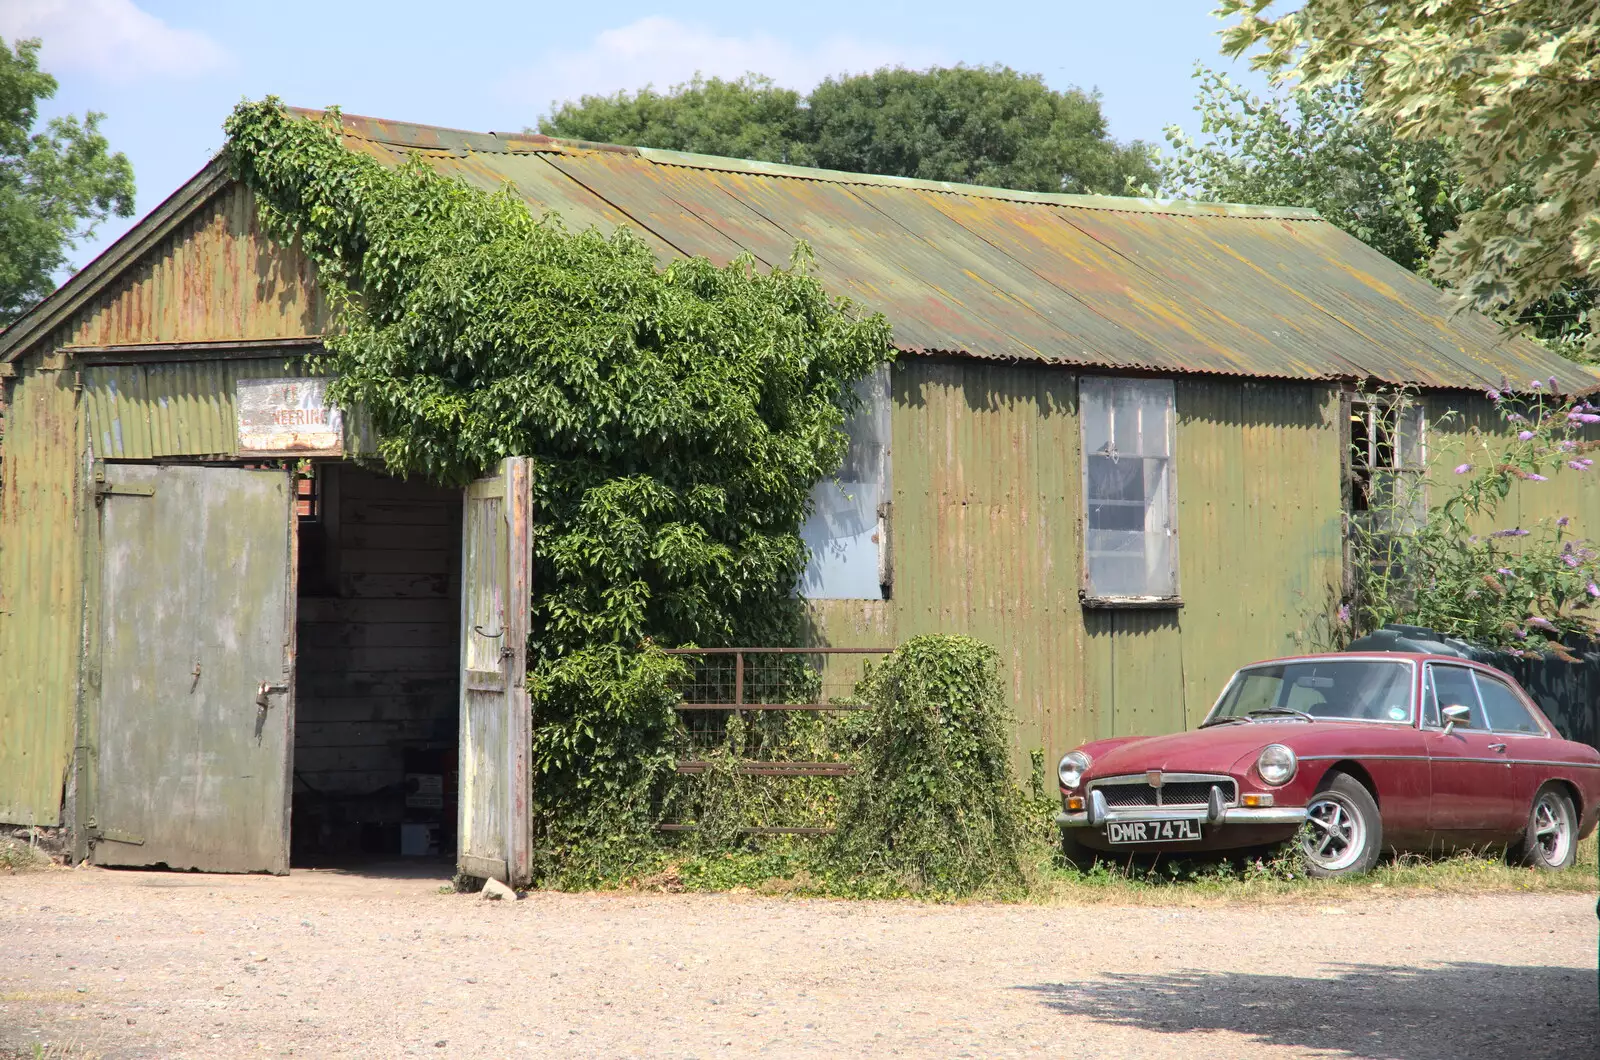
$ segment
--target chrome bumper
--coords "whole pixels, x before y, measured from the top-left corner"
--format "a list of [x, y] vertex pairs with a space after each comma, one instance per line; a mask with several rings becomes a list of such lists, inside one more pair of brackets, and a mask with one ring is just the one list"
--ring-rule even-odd
[[1205, 807], [1177, 808], [1133, 807], [1106, 810], [1104, 816], [1091, 823], [1089, 812], [1070, 813], [1062, 811], [1056, 815], [1057, 825], [1067, 828], [1099, 828], [1108, 822], [1195, 819], [1214, 825], [1299, 825], [1306, 820], [1306, 809], [1302, 807], [1280, 807], [1258, 808], [1232, 807], [1223, 809], [1220, 815], [1215, 817]]
[[1102, 792], [1093, 788], [1089, 789], [1086, 810], [1078, 813], [1062, 812], [1057, 814], [1057, 823], [1063, 827], [1097, 828], [1109, 822], [1196, 819], [1212, 825], [1297, 825], [1305, 821], [1307, 815], [1305, 807], [1267, 807], [1261, 808], [1229, 806], [1225, 803], [1219, 787], [1213, 786], [1207, 805], [1192, 807], [1128, 807], [1110, 808]]

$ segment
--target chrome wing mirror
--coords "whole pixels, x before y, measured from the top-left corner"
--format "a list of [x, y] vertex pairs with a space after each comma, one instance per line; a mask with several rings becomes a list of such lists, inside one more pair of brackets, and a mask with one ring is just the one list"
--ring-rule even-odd
[[1442, 714], [1445, 719], [1444, 734], [1450, 734], [1457, 725], [1468, 725], [1472, 713], [1469, 707], [1464, 705], [1451, 705], [1442, 708]]

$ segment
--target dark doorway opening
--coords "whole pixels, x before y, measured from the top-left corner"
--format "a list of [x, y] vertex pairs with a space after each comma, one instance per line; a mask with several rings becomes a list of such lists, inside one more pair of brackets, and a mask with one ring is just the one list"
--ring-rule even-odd
[[349, 463], [317, 464], [300, 493], [298, 621], [290, 864], [297, 868], [342, 866], [403, 857], [454, 861], [456, 853], [460, 645], [461, 492], [390, 478]]

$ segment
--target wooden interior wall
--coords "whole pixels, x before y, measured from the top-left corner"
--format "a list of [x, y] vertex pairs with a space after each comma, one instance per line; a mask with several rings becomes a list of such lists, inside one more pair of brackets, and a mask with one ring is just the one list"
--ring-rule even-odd
[[[298, 641], [295, 759], [296, 788], [346, 796], [374, 792], [401, 784], [405, 748], [453, 748], [458, 737], [461, 491], [390, 479], [346, 463], [323, 468], [320, 527], [303, 534]], [[383, 798], [369, 815], [391, 802], [395, 821], [402, 801]]]

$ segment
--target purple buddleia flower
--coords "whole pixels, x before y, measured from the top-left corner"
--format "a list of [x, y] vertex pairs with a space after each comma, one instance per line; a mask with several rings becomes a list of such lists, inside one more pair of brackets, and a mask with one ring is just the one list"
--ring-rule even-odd
[[1337, 618], [1340, 625], [1348, 625], [1350, 621], [1351, 615], [1349, 604], [1341, 604], [1337, 613]]
[[1592, 466], [1594, 460], [1587, 458], [1580, 458], [1577, 463], [1581, 464], [1583, 469], [1586, 470]]
[[1569, 439], [1559, 441], [1558, 447], [1561, 451], [1570, 452], [1577, 449], [1578, 443]]
[[1586, 588], [1586, 592], [1593, 598], [1600, 598], [1600, 586], [1591, 581]]
[[1473, 467], [1473, 465], [1469, 463], [1464, 463], [1454, 468], [1454, 473], [1458, 475], [1465, 474], [1471, 471]]
[[1510, 568], [1497, 568], [1497, 573], [1504, 577], [1508, 578], [1514, 576], [1514, 573]]
[[1499, 390], [1492, 388], [1486, 391], [1486, 395], [1492, 402], [1498, 402], [1502, 399], [1502, 395]]
[[1585, 466], [1580, 461], [1572, 460], [1567, 462], [1568, 467], [1574, 470], [1580, 471], [1585, 470]]
[[1535, 379], [1530, 381], [1530, 388], [1534, 390], [1538, 390], [1542, 389], [1542, 384], [1540, 380]]
[[1519, 630], [1515, 630], [1513, 635], [1518, 639], [1526, 639], [1528, 631], [1520, 629]]
[[1548, 481], [1547, 477], [1536, 473], [1530, 473], [1526, 475], [1526, 479], [1530, 481], [1540, 481], [1538, 482]]
[[1571, 554], [1561, 555], [1562, 562], [1570, 568], [1576, 568], [1580, 562], [1577, 556]]
[[1551, 391], [1559, 393], [1559, 387], [1557, 377], [1549, 377], [1548, 384]]
[[1531, 532], [1527, 530], [1519, 528], [1496, 530], [1490, 536], [1497, 538], [1505, 538], [1526, 536]]
[[1524, 422], [1524, 417], [1517, 413], [1509, 413], [1506, 417], [1507, 422]]
[[1517, 436], [1520, 441], [1530, 441], [1534, 436], [1534, 432], [1529, 430], [1522, 430]]
[[1530, 616], [1527, 620], [1527, 625], [1551, 632], [1558, 632], [1557, 627], [1545, 618], [1538, 616]]
[[[1570, 522], [1570, 517], [1566, 516], [1561, 516], [1556, 522], [1557, 527], [1565, 528]], [[1568, 547], [1571, 547], [1570, 542]]]

